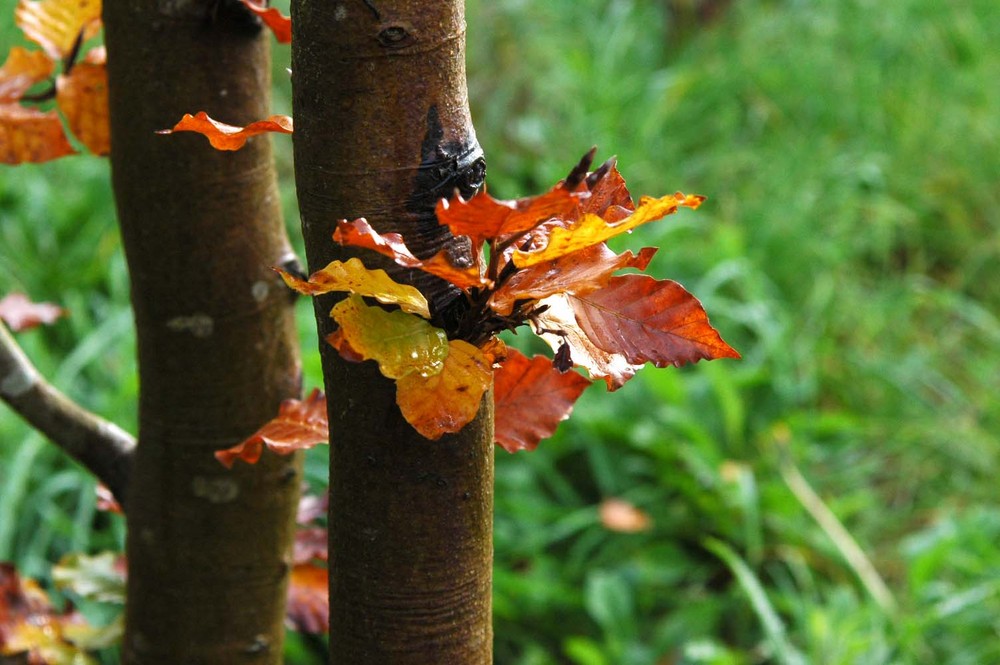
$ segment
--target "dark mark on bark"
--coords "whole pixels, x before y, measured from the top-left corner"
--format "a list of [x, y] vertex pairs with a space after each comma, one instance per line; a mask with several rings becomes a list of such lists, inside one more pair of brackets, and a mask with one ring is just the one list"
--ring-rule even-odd
[[364, 4], [370, 9], [374, 16], [375, 20], [381, 20], [381, 16], [379, 10], [375, 6], [371, 0], [363, 0]]

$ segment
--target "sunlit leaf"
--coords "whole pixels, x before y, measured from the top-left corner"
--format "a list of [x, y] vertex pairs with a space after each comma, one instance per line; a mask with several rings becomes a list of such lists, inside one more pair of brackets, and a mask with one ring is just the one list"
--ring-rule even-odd
[[606, 287], [580, 296], [568, 296], [580, 327], [594, 344], [605, 351], [621, 354], [632, 364], [651, 362], [659, 367], [697, 362], [702, 359], [739, 358], [739, 354], [721, 339], [720, 335], [709, 323], [707, 315], [700, 302], [677, 283], [669, 280], [657, 280], [645, 275], [626, 275], [613, 278]]
[[156, 133], [165, 134], [187, 131], [199, 133], [207, 137], [212, 146], [218, 150], [229, 151], [235, 151], [243, 147], [248, 139], [259, 134], [272, 132], [289, 134], [293, 133], [293, 122], [291, 117], [282, 115], [273, 115], [265, 120], [253, 122], [244, 127], [235, 126], [220, 122], [209, 117], [203, 110], [194, 115], [185, 114], [179, 122], [171, 129], [160, 130]]
[[54, 70], [54, 62], [42, 51], [30, 51], [22, 47], [16, 46], [11, 48], [6, 61], [0, 69], [0, 104], [15, 101], [21, 98], [24, 93], [35, 84], [46, 80], [51, 76]]
[[626, 218], [636, 209], [634, 205], [624, 179], [619, 172], [616, 166], [612, 163], [606, 172], [589, 187], [587, 182], [581, 183], [581, 188], [589, 188], [590, 196], [581, 200], [581, 207], [583, 212], [597, 215], [609, 223], [614, 223]]
[[217, 451], [214, 456], [229, 469], [238, 458], [252, 465], [259, 460], [265, 445], [275, 453], [286, 455], [329, 441], [329, 429], [325, 396], [317, 388], [305, 400], [287, 399], [280, 405], [278, 415], [259, 429], [244, 441], [228, 449]]
[[561, 186], [557, 186], [543, 195], [516, 200], [497, 200], [484, 191], [477, 194], [467, 201], [458, 196], [450, 200], [443, 199], [438, 203], [436, 212], [439, 223], [447, 225], [453, 234], [468, 236], [476, 247], [481, 247], [484, 241], [495, 239], [502, 241], [509, 237], [522, 234], [543, 222], [554, 217], [568, 217], [575, 218], [580, 215], [579, 198]]
[[61, 60], [72, 51], [78, 39], [84, 41], [97, 34], [100, 28], [101, 8], [101, 0], [20, 0], [15, 11], [15, 22], [29, 39], [40, 45], [53, 60]]
[[283, 15], [277, 8], [263, 6], [263, 3], [258, 3], [253, 0], [241, 0], [244, 5], [252, 12], [258, 16], [261, 20], [274, 34], [276, 41], [283, 44], [287, 44], [291, 42], [292, 36], [292, 28], [291, 19], [287, 16]]
[[652, 520], [649, 515], [629, 502], [619, 498], [608, 498], [601, 502], [599, 509], [599, 515], [602, 525], [609, 530], [624, 533], [636, 533], [646, 531], [652, 528]]
[[56, 111], [43, 111], [14, 104], [0, 104], [0, 162], [11, 164], [44, 162], [75, 153], [66, 136], [59, 117]]
[[494, 373], [495, 442], [511, 453], [521, 450], [533, 450], [541, 440], [552, 435], [561, 421], [569, 417], [576, 400], [590, 382], [575, 372], [561, 372], [554, 368], [551, 361], [543, 356], [536, 356], [530, 360], [518, 351], [510, 348], [506, 359]]
[[303, 294], [315, 295], [336, 291], [343, 291], [366, 297], [372, 297], [382, 303], [398, 305], [404, 311], [430, 319], [430, 314], [427, 301], [420, 291], [413, 286], [400, 284], [391, 279], [385, 271], [380, 269], [370, 270], [357, 258], [352, 258], [345, 262], [333, 261], [324, 268], [310, 275], [308, 280], [303, 280], [283, 270], [276, 270], [288, 286]]
[[460, 340], [452, 340], [449, 344], [449, 352], [440, 373], [426, 377], [413, 372], [397, 380], [397, 393], [396, 400], [405, 419], [425, 438], [436, 440], [446, 433], [453, 433], [460, 430], [473, 419], [478, 411], [482, 396], [490, 384], [492, 373], [490, 363], [480, 350], [468, 343]]
[[52, 570], [52, 579], [58, 589], [71, 592], [83, 598], [100, 602], [125, 603], [125, 583], [127, 575], [127, 569], [124, 554], [110, 552], [103, 552], [95, 555], [75, 553], [66, 555]]
[[655, 253], [657, 248], [643, 248], [637, 256], [628, 251], [617, 255], [604, 244], [600, 243], [559, 258], [534, 265], [515, 274], [493, 293], [490, 299], [490, 307], [499, 314], [510, 315], [515, 301], [527, 299], [539, 300], [557, 293], [585, 293], [605, 285], [615, 271], [626, 268], [644, 270]]
[[291, 572], [287, 597], [286, 618], [293, 629], [302, 632], [317, 634], [326, 633], [329, 625], [329, 578], [327, 569], [313, 564], [302, 564], [294, 566]]
[[12, 331], [16, 332], [29, 329], [44, 324], [51, 324], [66, 313], [64, 309], [54, 304], [46, 302], [37, 303], [33, 302], [23, 293], [13, 292], [0, 299], [0, 317]]
[[568, 226], [557, 226], [552, 228], [546, 243], [542, 248], [525, 251], [517, 250], [513, 252], [513, 263], [521, 269], [546, 261], [550, 261], [632, 230], [643, 224], [657, 220], [676, 211], [680, 207], [696, 208], [704, 201], [704, 197], [678, 193], [659, 198], [643, 197], [639, 205], [631, 215], [615, 223], [608, 222], [598, 215], [591, 213], [582, 214], [579, 220]]
[[56, 79], [57, 102], [73, 134], [95, 155], [107, 155], [110, 151], [110, 131], [108, 105], [107, 76], [105, 65], [105, 51], [103, 47], [92, 49], [85, 61], [76, 64], [68, 75], [61, 75]]
[[441, 371], [449, 351], [447, 339], [444, 332], [417, 316], [398, 310], [388, 312], [378, 307], [366, 305], [360, 297], [352, 295], [336, 304], [330, 314], [341, 327], [334, 341], [339, 340], [348, 344], [351, 350], [363, 359], [377, 361], [382, 375], [396, 380], [412, 372], [428, 376], [434, 375]]

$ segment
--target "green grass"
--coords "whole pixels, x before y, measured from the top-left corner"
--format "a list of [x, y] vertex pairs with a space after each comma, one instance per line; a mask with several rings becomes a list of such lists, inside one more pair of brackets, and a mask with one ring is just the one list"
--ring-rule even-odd
[[[626, 244], [661, 246], [650, 272], [680, 281], [705, 303], [714, 324], [745, 357], [681, 370], [648, 368], [613, 396], [595, 385], [553, 439], [531, 454], [498, 453], [495, 596], [497, 664], [656, 665], [663, 663], [983, 664], [1000, 661], [1000, 517], [994, 481], [1000, 468], [1000, 409], [995, 398], [1000, 367], [1000, 113], [1000, 6], [992, 0], [945, 3], [928, 0], [814, 2], [739, 0], [720, 21], [679, 39], [661, 5], [650, 1], [469, 1], [469, 72], [474, 121], [489, 158], [490, 191], [506, 197], [536, 193], [556, 182], [591, 144], [616, 155], [635, 193], [697, 192], [710, 197], [705, 206], [632, 233]], [[52, 328], [18, 336], [31, 357], [58, 386], [93, 409], [131, 428], [136, 389], [125, 275], [103, 161], [77, 157], [50, 165], [0, 170], [0, 293], [15, 288], [68, 305], [73, 315]], [[93, 512], [90, 481], [0, 406], [0, 556], [41, 577], [64, 552], [114, 547], [121, 541], [121, 524]], [[596, 506], [605, 497], [624, 497], [649, 513], [655, 526], [643, 534], [618, 534], [601, 527]], [[295, 227], [288, 141], [276, 139], [290, 226]], [[894, 605], [881, 598], [850, 550], [854, 540], [891, 592]], [[301, 314], [308, 375], [319, 382], [314, 339], [306, 307]], [[322, 479], [323, 451], [310, 458], [311, 478]], [[288, 112], [286, 80], [275, 109]], [[795, 468], [815, 494], [794, 485]], [[277, 79], [287, 50], [277, 48]]]

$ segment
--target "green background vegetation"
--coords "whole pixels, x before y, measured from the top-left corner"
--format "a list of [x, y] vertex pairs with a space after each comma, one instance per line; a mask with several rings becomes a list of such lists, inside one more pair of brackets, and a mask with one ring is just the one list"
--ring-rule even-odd
[[[648, 368], [615, 395], [592, 387], [556, 436], [531, 454], [497, 454], [496, 577], [496, 662], [501, 665], [663, 665], [669, 663], [945, 663], [977, 665], [1000, 662], [1000, 520], [996, 479], [1000, 470], [1000, 320], [1000, 5], [993, 0], [944, 3], [937, 0], [740, 0], [708, 25], [682, 24], [664, 3], [635, 0], [469, 0], [470, 95], [494, 196], [537, 194], [553, 184], [594, 143], [601, 159], [614, 152], [634, 193], [698, 192], [710, 198], [704, 206], [634, 232], [626, 244], [662, 247], [649, 272], [678, 280], [704, 301], [714, 324], [745, 357], [678, 370]], [[137, 387], [127, 283], [104, 160], [76, 157], [41, 166], [0, 167], [0, 293], [16, 290], [66, 305], [72, 314], [53, 327], [20, 334], [18, 339], [43, 373], [85, 405], [133, 430]], [[63, 553], [119, 547], [123, 525], [94, 509], [93, 482], [0, 406], [0, 560], [14, 560], [25, 574], [44, 578]], [[653, 529], [639, 534], [613, 533], [600, 525], [597, 506], [606, 497], [624, 497], [652, 516]], [[297, 237], [289, 139], [277, 137], [289, 227]], [[308, 303], [299, 308], [309, 385], [320, 377]], [[276, 112], [290, 112], [286, 47], [275, 47]], [[326, 451], [309, 454], [309, 478], [321, 487]], [[316, 662], [306, 642], [292, 640], [288, 662]], [[851, 551], [854, 541], [878, 572], [874, 577]], [[4, 22], [0, 44], [4, 52], [17, 39]], [[892, 595], [879, 595], [879, 576]]]

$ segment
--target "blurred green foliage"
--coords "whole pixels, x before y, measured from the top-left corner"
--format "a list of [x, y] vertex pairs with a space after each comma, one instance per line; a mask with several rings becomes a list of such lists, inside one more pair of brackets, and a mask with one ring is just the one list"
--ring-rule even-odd
[[[979, 664], [1000, 662], [1000, 515], [994, 482], [1000, 467], [1000, 408], [996, 399], [1000, 369], [1000, 49], [1000, 5], [993, 0], [944, 3], [933, 0], [738, 0], [715, 21], [680, 34], [668, 3], [649, 0], [469, 0], [469, 89], [493, 195], [512, 197], [540, 192], [559, 179], [591, 144], [616, 155], [634, 193], [662, 194], [677, 189], [708, 195], [705, 206], [636, 231], [626, 244], [662, 247], [649, 272], [680, 281], [704, 302], [714, 324], [745, 358], [682, 369], [648, 369], [613, 396], [593, 386], [558, 434], [532, 454], [497, 454], [495, 607], [496, 662], [501, 665], [664, 665], [668, 663]], [[0, 170], [0, 293], [15, 289], [68, 306], [72, 315], [52, 328], [22, 333], [18, 339], [42, 371], [83, 404], [133, 429], [137, 386], [125, 274], [104, 161], [75, 156], [57, 163]], [[63, 553], [119, 546], [122, 524], [93, 509], [93, 483], [6, 410], [0, 410], [0, 559], [14, 559], [26, 574], [44, 577]], [[651, 515], [653, 529], [632, 535], [603, 528], [597, 506], [607, 497], [623, 497]], [[289, 141], [275, 138], [290, 230], [297, 236]], [[275, 112], [290, 112], [286, 48], [275, 48]], [[308, 377], [320, 381], [310, 311], [303, 302], [300, 317]], [[851, 552], [855, 542], [890, 589], [893, 599], [880, 598]], [[296, 637], [289, 646], [289, 663], [316, 662], [316, 643]], [[309, 455], [309, 478], [319, 487], [324, 480], [325, 450]], [[792, 488], [799, 471], [814, 493]], [[6, 24], [0, 31], [3, 51], [14, 41]], [[822, 520], [824, 510], [850, 535]]]

